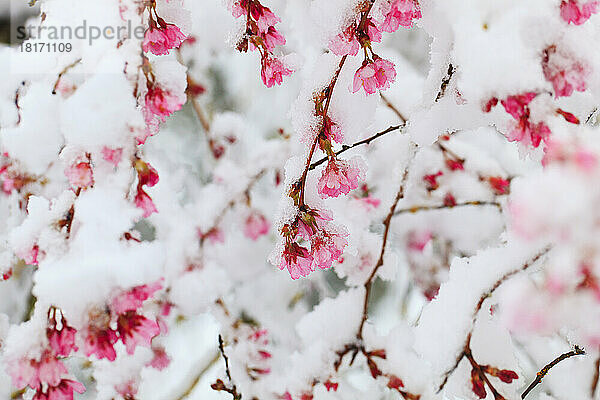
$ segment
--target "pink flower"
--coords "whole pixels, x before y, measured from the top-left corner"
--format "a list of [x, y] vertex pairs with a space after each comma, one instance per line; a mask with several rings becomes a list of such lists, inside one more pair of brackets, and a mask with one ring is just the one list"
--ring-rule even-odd
[[253, 211], [245, 220], [244, 232], [245, 236], [253, 240], [257, 240], [261, 236], [267, 234], [269, 230], [269, 224], [266, 218], [262, 214], [257, 211]]
[[526, 119], [521, 119], [518, 123], [514, 124], [510, 130], [507, 139], [510, 141], [518, 141], [526, 145], [530, 144], [535, 148], [539, 147], [542, 140], [546, 142], [552, 133], [548, 127], [543, 121], [536, 124], [530, 122]]
[[232, 7], [232, 13], [235, 18], [242, 16], [246, 16], [248, 12], [248, 7], [250, 7], [250, 17], [255, 20], [261, 33], [267, 31], [269, 27], [276, 25], [277, 23], [281, 21], [269, 8], [263, 6], [257, 1], [245, 0], [235, 1]]
[[261, 34], [264, 43], [268, 51], [273, 51], [277, 45], [285, 45], [286, 41], [284, 37], [272, 26], [265, 32], [265, 33]]
[[53, 329], [47, 328], [47, 336], [50, 348], [56, 356], [60, 356], [67, 357], [73, 351], [77, 351], [78, 348], [75, 344], [75, 335], [77, 331], [73, 328], [65, 324], [63, 319], [63, 325], [60, 331], [54, 327]]
[[71, 185], [78, 188], [85, 188], [90, 186], [94, 184], [93, 178], [93, 174], [91, 166], [88, 162], [79, 162], [71, 165], [65, 169], [65, 173]]
[[152, 338], [158, 335], [160, 332], [159, 326], [156, 322], [149, 319], [132, 311], [129, 311], [124, 314], [119, 315], [117, 323], [117, 329], [119, 333], [119, 337], [125, 346], [128, 354], [133, 354], [136, 346], [141, 345], [150, 347]]
[[117, 167], [122, 158], [123, 150], [122, 148], [112, 149], [105, 146], [102, 150], [102, 155], [104, 160], [110, 163], [114, 166]]
[[401, 26], [409, 28], [413, 23], [413, 19], [420, 19], [422, 16], [418, 3], [414, 0], [393, 0], [390, 10], [386, 15], [384, 21], [380, 27], [382, 31], [393, 33]]
[[366, 196], [368, 197], [364, 197], [357, 199], [368, 208], [374, 208], [372, 209], [379, 207], [381, 200], [370, 195]]
[[138, 190], [134, 200], [136, 206], [144, 211], [143, 216], [145, 218], [149, 217], [153, 213], [157, 212], [156, 206], [154, 204], [150, 196], [138, 185]]
[[263, 82], [267, 87], [271, 87], [276, 84], [280, 85], [283, 81], [283, 76], [290, 75], [293, 71], [290, 69], [286, 68], [282, 61], [278, 58], [267, 55], [262, 58], [261, 61], [262, 68], [261, 69], [261, 75]]
[[368, 37], [371, 42], [380, 42], [382, 38], [382, 35], [380, 31], [377, 27], [373, 22], [372, 18], [367, 18], [366, 23], [366, 32]]
[[155, 369], [161, 371], [169, 366], [171, 360], [163, 347], [152, 347], [153, 352], [154, 356], [148, 365]]
[[326, 167], [323, 171], [322, 175], [318, 183], [318, 191], [322, 198], [333, 197], [337, 197], [342, 194], [348, 194], [350, 190], [358, 188], [359, 184], [359, 179], [362, 179], [362, 172], [355, 159], [348, 162], [334, 158], [330, 158]]
[[68, 379], [62, 379], [58, 385], [49, 387], [48, 388], [46, 394], [39, 391], [35, 394], [32, 400], [73, 400], [73, 391], [81, 394], [85, 392], [85, 386], [82, 384], [80, 382]]
[[426, 246], [433, 238], [433, 233], [429, 230], [424, 230], [418, 232], [412, 231], [409, 233], [408, 240], [408, 248], [413, 251], [422, 252]]
[[306, 248], [302, 247], [295, 243], [286, 244], [279, 267], [281, 271], [286, 267], [293, 280], [297, 279], [302, 276], [304, 277], [309, 275], [312, 270], [313, 259], [310, 253]]
[[12, 379], [13, 383], [16, 387], [21, 389], [27, 386], [38, 391], [44, 385], [54, 386], [58, 385], [63, 374], [67, 374], [67, 370], [63, 363], [47, 350], [43, 352], [40, 361], [36, 360], [24, 358], [12, 363], [8, 363], [7, 370]]
[[586, 172], [591, 172], [595, 168], [598, 163], [597, 158], [595, 154], [585, 149], [579, 149], [574, 156], [575, 164], [582, 170]]
[[493, 176], [495, 177], [489, 177], [488, 179], [489, 183], [493, 190], [495, 194], [499, 195], [503, 195], [508, 193], [510, 182], [509, 180], [502, 178], [498, 176]]
[[213, 245], [219, 243], [224, 243], [225, 241], [225, 237], [223, 231], [217, 227], [218, 228], [213, 228], [208, 231], [209, 232], [204, 233], [200, 230], [198, 230], [198, 235], [202, 241], [203, 240], [208, 239]]
[[154, 85], [148, 89], [148, 91], [145, 96], [145, 101], [146, 109], [150, 112], [147, 117], [156, 116], [163, 122], [167, 119], [166, 118], [176, 111], [180, 110], [182, 106], [182, 103], [179, 98], [167, 90], [163, 90], [160, 86]]
[[528, 92], [522, 94], [510, 96], [503, 100], [501, 102], [507, 113], [514, 117], [513, 118], [518, 120], [523, 117], [529, 117], [529, 110], [528, 105], [538, 94], [534, 92]]
[[113, 346], [117, 339], [116, 332], [107, 327], [105, 328], [101, 328], [90, 326], [84, 339], [84, 350], [87, 357], [93, 354], [95, 354], [99, 360], [105, 358], [113, 362], [116, 358], [116, 353]]
[[348, 243], [346, 238], [348, 234], [335, 234], [314, 235], [312, 239], [311, 244], [313, 263], [313, 269], [317, 267], [321, 269], [326, 269], [331, 267], [333, 262], [339, 260], [343, 253], [344, 249]]
[[353, 24], [347, 28], [341, 33], [335, 36], [329, 43], [329, 48], [334, 54], [339, 56], [350, 55], [355, 56], [358, 52], [360, 48], [360, 44], [355, 34], [355, 28]]
[[28, 251], [22, 252], [17, 252], [17, 256], [21, 258], [26, 264], [31, 265], [38, 265], [39, 263], [39, 253], [40, 253], [38, 245], [33, 245]]
[[152, 187], [156, 185], [159, 180], [159, 176], [156, 170], [150, 164], [145, 162], [140, 159], [137, 159], [134, 166], [138, 174], [139, 181], [137, 185], [142, 185]]
[[427, 190], [430, 191], [436, 190], [439, 186], [439, 184], [437, 180], [438, 177], [443, 175], [443, 171], [438, 171], [437, 173], [433, 174], [428, 174], [424, 176], [423, 175], [423, 180], [426, 182], [427, 186]]
[[573, 59], [570, 56], [557, 51], [556, 46], [552, 46], [545, 50], [545, 56], [542, 65], [544, 75], [546, 79], [552, 83], [556, 97], [566, 96], [570, 96], [574, 90], [583, 91], [586, 89], [586, 80], [590, 73], [589, 68], [581, 62]]
[[563, 0], [560, 7], [560, 13], [563, 20], [568, 23], [572, 23], [576, 25], [580, 25], [587, 21], [591, 16], [593, 14], [598, 12], [600, 2], [597, 0], [591, 0], [587, 1], [582, 4], [579, 0], [569, 0], [567, 1]]
[[338, 143], [342, 143], [344, 138], [343, 134], [340, 127], [327, 116], [325, 116], [324, 121], [324, 125], [323, 129], [324, 133], [328, 140], [332, 141], [332, 140]]
[[150, 27], [146, 32], [142, 46], [143, 52], [150, 52], [156, 55], [165, 55], [169, 53], [170, 49], [177, 48], [182, 44], [186, 37], [176, 25], [172, 24], [167, 24], [159, 19], [159, 25], [157, 25], [151, 21]]
[[126, 291], [122, 292], [113, 298], [111, 302], [111, 310], [117, 314], [121, 314], [130, 311], [135, 311], [141, 307], [145, 301], [153, 296], [155, 292], [161, 289], [162, 285], [161, 281], [157, 281], [157, 282], [147, 285], [136, 286]]
[[376, 89], [380, 89], [384, 90], [390, 87], [390, 84], [395, 80], [396, 74], [394, 64], [387, 60], [378, 57], [372, 62], [365, 61], [361, 67], [355, 73], [353, 85], [353, 92], [357, 92], [362, 86], [364, 89], [366, 94], [371, 94], [375, 93]]

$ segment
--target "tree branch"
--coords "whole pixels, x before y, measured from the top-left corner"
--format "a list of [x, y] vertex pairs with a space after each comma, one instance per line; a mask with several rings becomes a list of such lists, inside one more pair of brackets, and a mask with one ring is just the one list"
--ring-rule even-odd
[[527, 388], [521, 396], [521, 399], [524, 399], [537, 385], [541, 383], [542, 379], [549, 373], [550, 369], [562, 361], [574, 356], [581, 355], [586, 355], [585, 351], [577, 345], [575, 345], [573, 350], [570, 351], [561, 355], [542, 368], [536, 375], [535, 379]]
[[397, 210], [393, 215], [398, 215], [408, 213], [415, 213], [421, 211], [426, 211], [455, 208], [471, 206], [494, 206], [501, 210], [501, 203], [494, 201], [466, 201], [468, 202], [459, 203], [452, 205], [444, 205], [418, 206]]

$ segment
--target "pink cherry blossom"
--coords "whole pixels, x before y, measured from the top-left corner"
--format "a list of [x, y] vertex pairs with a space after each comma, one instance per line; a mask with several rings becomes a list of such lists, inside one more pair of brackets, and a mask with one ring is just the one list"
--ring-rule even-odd
[[143, 216], [145, 218], [149, 217], [153, 213], [157, 212], [156, 206], [154, 204], [150, 196], [139, 186], [138, 187], [137, 193], [135, 197], [134, 202], [136, 206], [144, 211]]
[[498, 176], [494, 176], [488, 178], [489, 183], [493, 190], [495, 194], [499, 195], [503, 195], [508, 193], [510, 182], [509, 180]]
[[597, 13], [600, 7], [600, 1], [596, 0], [581, 1], [579, 0], [563, 0], [560, 6], [560, 14], [563, 20], [568, 23], [572, 23], [576, 25], [580, 25], [586, 22], [590, 18], [592, 14]]
[[263, 83], [268, 87], [271, 87], [276, 84], [279, 85], [283, 82], [283, 76], [290, 75], [293, 71], [285, 66], [283, 62], [278, 58], [269, 55], [262, 57], [261, 62], [262, 67], [261, 70], [261, 75]]
[[155, 116], [159, 118], [163, 123], [166, 119], [166, 118], [176, 111], [180, 110], [182, 106], [182, 101], [168, 90], [166, 90], [157, 85], [154, 85], [149, 88], [145, 96], [145, 102], [146, 108], [149, 112], [148, 117]]
[[575, 164], [582, 170], [589, 173], [593, 171], [596, 167], [598, 163], [598, 160], [595, 154], [586, 149], [583, 148], [576, 151], [574, 157]]
[[60, 356], [67, 357], [73, 351], [77, 351], [78, 348], [75, 344], [75, 335], [77, 331], [73, 328], [67, 325], [63, 320], [63, 325], [61, 330], [57, 330], [55, 326], [53, 329], [47, 328], [47, 336], [50, 348], [56, 356]]
[[38, 390], [44, 385], [57, 386], [61, 380], [61, 377], [68, 372], [64, 364], [47, 350], [42, 353], [40, 360], [24, 358], [13, 362], [9, 362], [7, 366], [7, 373], [11, 376], [13, 383], [16, 387], [21, 389], [27, 387]]
[[112, 149], [106, 146], [102, 148], [102, 153], [103, 159], [111, 164], [116, 167], [117, 167], [122, 158], [123, 153], [123, 149], [122, 148]]
[[48, 387], [46, 393], [39, 391], [35, 394], [32, 400], [73, 400], [73, 393], [76, 392], [81, 394], [85, 392], [85, 386], [79, 382], [73, 380], [67, 379], [62, 379], [57, 386], [52, 386]]
[[157, 171], [150, 164], [139, 159], [137, 159], [134, 166], [138, 174], [138, 178], [139, 180], [138, 185], [153, 187], [157, 184], [159, 180], [159, 176]]
[[518, 120], [523, 117], [529, 117], [529, 112], [528, 105], [538, 94], [534, 92], [528, 92], [522, 94], [510, 96], [503, 100], [501, 102], [507, 113], [509, 113], [513, 118]]
[[348, 55], [355, 56], [358, 52], [360, 48], [360, 44], [355, 34], [355, 29], [354, 25], [351, 25], [342, 32], [335, 36], [329, 43], [329, 49], [336, 55], [341, 56]]
[[433, 238], [433, 233], [429, 230], [424, 230], [420, 231], [410, 231], [408, 238], [408, 248], [413, 251], [422, 252], [429, 242], [430, 243]]
[[84, 350], [86, 355], [89, 356], [93, 354], [99, 359], [105, 358], [113, 362], [116, 358], [116, 353], [113, 346], [118, 339], [116, 332], [109, 328], [101, 328], [93, 326], [88, 328], [84, 340]]
[[327, 116], [325, 116], [324, 120], [324, 124], [323, 131], [325, 135], [328, 140], [337, 142], [338, 143], [343, 143], [344, 137], [340, 127]]
[[224, 233], [220, 228], [216, 227], [209, 230], [208, 232], [204, 233], [200, 230], [198, 230], [198, 236], [199, 236], [201, 240], [207, 239], [209, 240], [211, 244], [224, 243], [225, 241], [225, 237]]
[[518, 141], [525, 145], [531, 145], [537, 149], [542, 141], [546, 142], [550, 136], [551, 132], [548, 126], [544, 122], [532, 123], [525, 119], [521, 119], [518, 123], [513, 124], [509, 131], [507, 139], [510, 141]]
[[344, 234], [331, 234], [317, 235], [313, 236], [311, 243], [313, 262], [313, 270], [317, 267], [321, 269], [326, 269], [331, 267], [333, 262], [339, 260], [343, 253], [344, 248], [348, 245], [347, 237], [347, 233]]
[[366, 94], [373, 94], [378, 89], [384, 90], [390, 87], [390, 84], [395, 81], [396, 73], [394, 64], [387, 60], [378, 57], [372, 62], [365, 61], [361, 67], [355, 73], [353, 85], [353, 92], [357, 92], [362, 87], [365, 91]]
[[374, 209], [380, 206], [381, 200], [370, 195], [367, 196], [356, 199], [362, 202], [360, 203], [365, 205], [367, 209]]
[[245, 236], [253, 240], [257, 240], [261, 236], [267, 234], [269, 230], [269, 223], [265, 217], [260, 212], [254, 211], [246, 218], [244, 228], [244, 232]]
[[284, 37], [272, 26], [264, 33], [261, 36], [268, 51], [273, 51], [277, 45], [285, 45], [286, 41]]
[[295, 243], [291, 243], [286, 246], [283, 252], [282, 258], [279, 266], [280, 270], [287, 269], [290, 275], [293, 280], [303, 277], [308, 276], [312, 270], [313, 262], [313, 258], [308, 250], [304, 247], [302, 247]]
[[585, 91], [587, 86], [586, 81], [590, 73], [589, 67], [579, 61], [558, 52], [555, 47], [550, 47], [546, 52], [546, 56], [542, 64], [542, 66], [545, 78], [552, 83], [555, 95], [555, 97], [570, 96], [575, 91]]
[[135, 311], [139, 309], [147, 299], [151, 298], [157, 290], [163, 289], [161, 281], [158, 281], [152, 284], [136, 286], [126, 291], [123, 291], [114, 297], [111, 302], [111, 310], [118, 315], [129, 311]]
[[326, 167], [323, 171], [318, 183], [318, 190], [321, 198], [333, 197], [337, 197], [342, 194], [348, 194], [350, 190], [356, 189], [359, 185], [359, 179], [362, 179], [362, 172], [355, 158], [349, 162], [334, 158], [330, 158]]
[[71, 185], [77, 188], [86, 188], [94, 184], [92, 168], [89, 162], [75, 162], [65, 169], [65, 173]]
[[117, 329], [119, 333], [119, 337], [125, 346], [128, 354], [133, 354], [137, 345], [141, 345], [150, 347], [152, 338], [158, 335], [160, 332], [159, 326], [156, 322], [149, 319], [132, 311], [129, 311], [118, 316]]
[[143, 43], [142, 44], [142, 48], [144, 52], [150, 52], [156, 55], [165, 55], [169, 53], [171, 49], [179, 47], [186, 37], [176, 25], [172, 24], [157, 25], [151, 22], [150, 28], [146, 31]]
[[147, 365], [157, 370], [161, 371], [168, 367], [171, 361], [170, 357], [168, 355], [163, 347], [157, 347], [153, 346], [152, 348], [154, 356], [152, 360]]
[[393, 0], [389, 12], [385, 15], [385, 19], [379, 28], [383, 31], [393, 33], [401, 26], [408, 28], [412, 26], [414, 19], [420, 19], [422, 16], [419, 6], [416, 0]]
[[381, 32], [377, 27], [371, 18], [367, 18], [365, 27], [366, 31], [368, 37], [371, 42], [381, 42], [382, 36]]
[[37, 244], [32, 246], [32, 247], [25, 251], [20, 251], [15, 254], [22, 259], [26, 264], [31, 265], [38, 265], [39, 263], [40, 250], [38, 245]]

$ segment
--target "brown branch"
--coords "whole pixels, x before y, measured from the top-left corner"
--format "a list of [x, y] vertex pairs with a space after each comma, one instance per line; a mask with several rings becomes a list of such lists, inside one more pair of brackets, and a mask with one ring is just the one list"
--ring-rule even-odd
[[[320, 134], [317, 134], [310, 148], [305, 167], [299, 183], [300, 192], [299, 197], [299, 202], [298, 206], [300, 207], [304, 206], [304, 200], [305, 186], [307, 175], [310, 169], [311, 164], [310, 164], [315, 150], [318, 143]], [[324, 109], [321, 115], [325, 119], [326, 118], [334, 88], [340, 73], [348, 55], [344, 55], [341, 59], [337, 69], [329, 85], [325, 88], [323, 92], [326, 96]]]
[[389, 108], [399, 117], [403, 124], [407, 121], [406, 117], [386, 98], [380, 91], [379, 93], [381, 98], [384, 102], [388, 108]]
[[214, 366], [220, 358], [221, 356], [219, 352], [216, 352], [215, 354], [207, 365], [203, 367], [201, 371], [197, 374], [188, 387], [180, 396], [175, 399], [177, 400], [183, 400], [189, 396], [193, 391], [202, 378], [208, 370]]
[[[353, 148], [361, 145], [368, 144], [382, 136], [386, 135], [386, 134], [400, 129], [405, 125], [403, 124], [401, 125], [390, 126], [386, 129], [375, 134], [369, 137], [354, 143], [350, 145], [343, 145], [341, 150], [334, 153], [337, 156]], [[328, 160], [327, 155], [319, 160], [310, 165], [309, 170], [312, 170], [323, 163]]]
[[224, 360], [226, 373], [230, 386], [227, 386], [221, 379], [217, 379], [217, 381], [211, 385], [211, 388], [216, 391], [223, 391], [227, 392], [231, 394], [234, 400], [242, 400], [242, 395], [237, 390], [236, 385], [233, 383], [229, 368], [229, 360], [225, 352], [224, 347], [224, 343], [221, 335], [219, 334], [218, 340], [220, 353]]
[[407, 165], [404, 170], [399, 189], [387, 215], [383, 222], [384, 226], [384, 230], [381, 248], [379, 258], [364, 285], [365, 289], [365, 297], [363, 305], [362, 319], [357, 332], [357, 339], [362, 340], [363, 338], [362, 334], [363, 328], [368, 316], [368, 303], [373, 280], [378, 270], [384, 263], [384, 257], [392, 218], [393, 218], [398, 203], [404, 196], [404, 188], [408, 178], [409, 166]]
[[537, 385], [541, 383], [542, 379], [549, 373], [550, 369], [562, 361], [574, 356], [581, 355], [586, 355], [585, 350], [580, 347], [575, 345], [573, 350], [570, 351], [561, 355], [542, 368], [536, 375], [535, 379], [527, 388], [520, 397], [524, 399]]
[[435, 210], [448, 209], [471, 206], [492, 206], [496, 207], [501, 211], [501, 203], [494, 201], [466, 201], [468, 202], [459, 203], [452, 205], [443, 205], [420, 206], [415, 206], [408, 208], [397, 210], [394, 215], [398, 215], [408, 213], [415, 213], [421, 211], [428, 211]]
[[462, 351], [457, 358], [454, 365], [448, 371], [444, 373], [444, 378], [436, 393], [439, 393], [445, 386], [450, 376], [456, 369], [460, 363], [460, 362], [465, 356], [465, 349], [467, 349], [470, 344], [470, 339], [473, 332], [473, 327], [479, 312], [481, 309], [485, 300], [489, 298], [494, 292], [497, 289], [506, 281], [513, 276], [528, 269], [551, 250], [549, 245], [539, 252], [519, 268], [511, 271], [505, 274], [492, 285], [489, 290], [482, 294], [474, 310], [472, 320], [472, 326], [468, 334]]
[[594, 375], [592, 381], [591, 390], [591, 394], [590, 398], [593, 399], [597, 389], [598, 383], [600, 376], [600, 355], [596, 360], [594, 365], [595, 370]]
[[61, 79], [67, 72], [81, 62], [82, 58], [79, 58], [71, 64], [66, 66], [59, 74], [58, 77], [53, 86], [52, 94], [55, 95], [57, 94], [57, 89]]
[[448, 69], [446, 75], [442, 80], [441, 86], [439, 91], [436, 97], [435, 102], [439, 101], [445, 94], [448, 84], [449, 84], [452, 77], [455, 72], [455, 70], [452, 64], [451, 63], [448, 65]]

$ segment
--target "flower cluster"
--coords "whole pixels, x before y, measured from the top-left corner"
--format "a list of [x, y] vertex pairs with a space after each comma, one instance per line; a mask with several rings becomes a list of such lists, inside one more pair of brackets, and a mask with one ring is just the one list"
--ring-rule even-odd
[[113, 345], [120, 339], [124, 345], [128, 354], [132, 354], [138, 345], [143, 345], [150, 347], [152, 338], [161, 333], [157, 322], [147, 318], [138, 312], [144, 302], [153, 296], [155, 292], [162, 288], [162, 284], [158, 282], [153, 284], [137, 286], [125, 291], [116, 294], [105, 309], [96, 309], [91, 311], [88, 326], [83, 330], [84, 342], [84, 351], [87, 356], [95, 355], [99, 359], [107, 358], [110, 362], [116, 360], [116, 352]]
[[578, 60], [574, 60], [567, 55], [557, 51], [557, 47], [553, 45], [545, 50], [542, 65], [545, 78], [552, 83], [555, 95], [555, 97], [571, 96], [574, 91], [586, 91], [586, 80], [590, 73], [589, 68], [582, 62]]
[[586, 22], [591, 16], [593, 14], [597, 13], [600, 8], [600, 1], [596, 0], [563, 0], [560, 6], [560, 14], [563, 20], [568, 23], [572, 23], [575, 25], [580, 25]]
[[246, 18], [245, 32], [237, 45], [237, 49], [242, 52], [249, 50], [258, 50], [261, 56], [261, 77], [263, 82], [267, 87], [271, 87], [276, 84], [279, 85], [283, 82], [283, 76], [290, 75], [293, 71], [284, 62], [281, 58], [276, 57], [273, 53], [276, 47], [284, 45], [286, 41], [284, 37], [274, 26], [281, 21], [269, 8], [264, 6], [257, 0], [239, 0], [234, 2], [231, 10], [234, 17], [238, 18], [242, 16]]
[[284, 246], [278, 266], [281, 270], [287, 269], [293, 279], [307, 276], [317, 268], [326, 269], [332, 266], [333, 261], [339, 260], [347, 243], [347, 234], [339, 227], [332, 223], [332, 218], [323, 212], [305, 206], [299, 212], [292, 222], [284, 225], [281, 230], [284, 240]]
[[384, 22], [378, 22], [368, 16], [371, 6], [366, 6], [352, 23], [330, 41], [329, 48], [333, 53], [339, 56], [356, 56], [362, 47], [365, 57], [362, 65], [355, 73], [352, 91], [356, 92], [363, 88], [366, 94], [373, 94], [378, 89], [385, 90], [395, 81], [396, 73], [393, 63], [380, 57], [374, 52], [370, 43], [382, 41], [382, 31], [393, 33], [401, 26], [409, 28], [413, 25], [413, 20], [421, 18], [420, 8], [416, 0], [393, 0], [385, 3], [386, 9]]
[[154, 2], [148, 6], [149, 16], [149, 28], [146, 30], [144, 40], [142, 46], [143, 51], [147, 53], [150, 52], [156, 55], [165, 55], [169, 54], [170, 50], [178, 48], [186, 40], [186, 36], [181, 31], [179, 27], [174, 24], [167, 23], [157, 14], [156, 5]]

